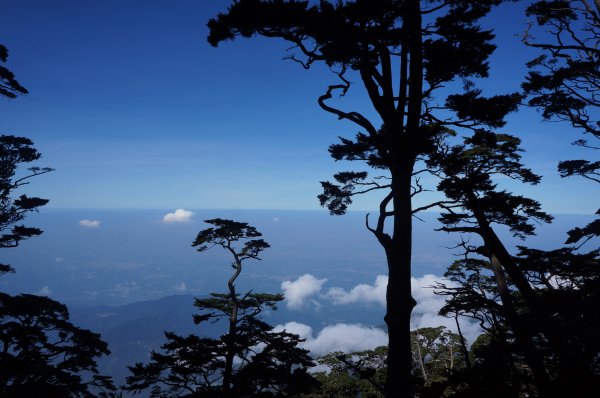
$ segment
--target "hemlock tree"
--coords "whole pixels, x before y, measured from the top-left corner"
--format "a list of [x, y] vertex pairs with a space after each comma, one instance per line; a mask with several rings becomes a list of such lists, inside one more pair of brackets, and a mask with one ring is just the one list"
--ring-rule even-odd
[[255, 228], [245, 223], [221, 219], [212, 219], [204, 221], [214, 226], [200, 232], [192, 245], [202, 252], [214, 246], [221, 246], [233, 256], [231, 267], [235, 270], [228, 282], [228, 293], [212, 293], [207, 299], [196, 299], [195, 305], [201, 312], [193, 317], [195, 323], [213, 322], [225, 326], [227, 331], [219, 339], [203, 338], [192, 335], [184, 337], [169, 332], [165, 332], [168, 342], [161, 347], [166, 353], [151, 352], [152, 362], [146, 365], [139, 363], [129, 368], [133, 374], [127, 378], [127, 384], [124, 389], [138, 392], [152, 387], [152, 396], [250, 397], [293, 396], [310, 391], [319, 384], [306, 370], [314, 364], [307, 351], [297, 346], [302, 341], [299, 336], [282, 331], [276, 333], [272, 327], [258, 317], [265, 308], [276, 310], [278, 302], [284, 299], [281, 294], [272, 294], [248, 292], [242, 296], [236, 292], [235, 282], [241, 273], [244, 262], [251, 259], [258, 261], [260, 252], [269, 247]]
[[[242, 0], [234, 2], [227, 12], [209, 21], [210, 34], [208, 40], [214, 46], [225, 40], [256, 35], [281, 38], [291, 43], [298, 52], [287, 57], [299, 62], [307, 69], [314, 63], [323, 62], [337, 74], [341, 83], [330, 85], [318, 101], [320, 107], [341, 119], [349, 120], [363, 130], [354, 140], [346, 139], [329, 149], [335, 160], [358, 160], [389, 175], [370, 180], [366, 172], [343, 172], [335, 176], [339, 184], [323, 183], [324, 192], [320, 199], [334, 214], [343, 214], [356, 194], [382, 189], [387, 191], [381, 204], [377, 226], [370, 229], [384, 248], [388, 264], [387, 306], [385, 319], [389, 333], [388, 378], [386, 394], [393, 397], [410, 396], [412, 389], [411, 376], [410, 315], [415, 304], [410, 287], [413, 213], [412, 197], [424, 189], [415, 177], [424, 170], [415, 170], [415, 164], [433, 150], [436, 137], [451, 127], [472, 128], [480, 124], [501, 127], [503, 117], [517, 105], [519, 95], [506, 95], [484, 98], [479, 90], [467, 79], [488, 76], [487, 58], [494, 50], [491, 31], [483, 30], [476, 22], [501, 0], [469, 1], [363, 0], [337, 2], [323, 1], [311, 6], [308, 1], [282, 0], [272, 1]], [[350, 79], [358, 75], [378, 116], [372, 121], [359, 112], [338, 109], [329, 103], [335, 92], [345, 94], [350, 88]], [[458, 79], [465, 83], [461, 92], [445, 96], [439, 89]], [[392, 218], [391, 235], [383, 231], [388, 216]], [[447, 100], [436, 101], [441, 96]], [[432, 208], [433, 204], [420, 209]]]
[[[226, 40], [256, 35], [281, 38], [291, 43], [296, 51], [287, 57], [300, 63], [307, 69], [316, 62], [323, 62], [337, 74], [341, 82], [329, 86], [318, 102], [322, 109], [357, 125], [363, 132], [358, 133], [355, 140], [346, 139], [329, 149], [335, 160], [359, 160], [388, 174], [379, 178], [369, 179], [367, 172], [343, 172], [335, 176], [339, 184], [323, 183], [324, 192], [320, 199], [334, 214], [343, 214], [354, 195], [380, 189], [386, 190], [376, 227], [369, 227], [385, 250], [388, 266], [387, 306], [385, 319], [389, 333], [388, 378], [385, 395], [392, 397], [410, 396], [412, 390], [411, 373], [410, 315], [415, 304], [410, 288], [413, 213], [412, 197], [424, 189], [415, 178], [422, 170], [415, 170], [415, 164], [435, 148], [436, 138], [450, 128], [472, 128], [481, 124], [496, 127], [503, 125], [502, 117], [515, 108], [521, 96], [514, 94], [485, 98], [469, 79], [488, 76], [487, 58], [494, 50], [492, 33], [481, 28], [477, 22], [502, 0], [456, 1], [384, 0], [322, 1], [312, 6], [308, 1], [286, 0], [238, 0], [224, 13], [209, 21], [210, 34], [208, 40], [214, 47]], [[360, 78], [377, 114], [376, 120], [369, 120], [359, 112], [342, 110], [329, 103], [335, 93], [346, 94], [354, 77]], [[463, 80], [464, 89], [450, 95], [440, 89], [457, 80]], [[391, 235], [383, 230], [388, 216], [392, 218]], [[420, 209], [432, 208], [433, 203]]]
[[553, 219], [541, 210], [537, 201], [505, 191], [499, 191], [495, 180], [498, 176], [536, 185], [541, 178], [522, 165], [519, 153], [520, 140], [509, 135], [480, 130], [465, 140], [464, 144], [451, 147], [431, 157], [429, 161], [431, 167], [438, 167], [443, 179], [438, 187], [450, 199], [456, 201], [455, 205], [443, 205], [447, 211], [439, 219], [444, 225], [441, 229], [448, 232], [457, 232], [477, 235], [484, 243], [478, 247], [463, 245], [467, 254], [476, 253], [485, 257], [489, 260], [504, 317], [515, 338], [516, 342], [530, 367], [540, 391], [546, 395], [550, 390], [550, 380], [540, 354], [534, 349], [533, 340], [542, 332], [547, 335], [559, 346], [562, 339], [551, 331], [533, 328], [517, 310], [510, 286], [510, 279], [529, 308], [530, 316], [542, 318], [550, 315], [538, 298], [523, 272], [516, 265], [514, 260], [494, 229], [494, 224], [507, 226], [514, 237], [524, 238], [535, 233], [533, 221], [549, 222]]
[[[522, 165], [519, 153], [519, 140], [509, 135], [480, 131], [465, 140], [464, 144], [448, 147], [429, 159], [430, 167], [439, 167], [442, 179], [439, 188], [456, 204], [444, 204], [445, 211], [440, 219], [444, 225], [441, 230], [477, 235], [483, 243], [479, 245], [470, 245], [463, 239], [465, 259], [454, 263], [446, 275], [459, 285], [451, 288], [439, 285], [450, 298], [441, 314], [465, 315], [479, 320], [482, 325], [490, 325], [488, 332], [497, 340], [506, 340], [511, 350], [531, 372], [537, 392], [543, 396], [564, 396], [576, 392], [583, 392], [594, 384], [598, 374], [591, 358], [597, 357], [599, 347], [581, 331], [584, 326], [576, 321], [586, 319], [588, 330], [598, 330], [597, 318], [589, 312], [598, 302], [598, 296], [592, 292], [600, 279], [600, 273], [596, 267], [598, 250], [583, 255], [574, 247], [547, 252], [519, 247], [519, 256], [513, 256], [494, 230], [496, 224], [508, 227], [515, 237], [525, 238], [535, 232], [533, 221], [549, 222], [552, 218], [541, 211], [538, 201], [497, 189], [498, 177], [506, 177], [535, 185], [540, 178]], [[569, 239], [575, 244], [579, 239], [590, 240], [590, 232], [583, 228], [577, 235], [571, 230]], [[580, 299], [581, 305], [563, 305]], [[486, 261], [471, 256], [484, 256]]]

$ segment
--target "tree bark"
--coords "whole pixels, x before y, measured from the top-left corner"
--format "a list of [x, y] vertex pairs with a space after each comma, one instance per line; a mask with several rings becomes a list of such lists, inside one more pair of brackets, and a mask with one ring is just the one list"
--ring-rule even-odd
[[[405, 3], [403, 29], [406, 39], [404, 44], [408, 49], [408, 79], [400, 78], [408, 83], [408, 92], [399, 101], [395, 118], [391, 120], [384, 120], [385, 133], [392, 143], [390, 150], [390, 169], [394, 212], [392, 241], [390, 247], [386, 249], [389, 279], [386, 293], [387, 309], [384, 319], [388, 327], [389, 342], [388, 361], [388, 371], [386, 383], [386, 397], [391, 398], [411, 397], [413, 392], [412, 373], [412, 353], [410, 333], [410, 324], [411, 314], [416, 303], [411, 293], [412, 222], [412, 202], [411, 189], [413, 169], [416, 157], [415, 148], [421, 120], [423, 75], [421, 13], [419, 0], [410, 0]], [[406, 123], [404, 124], [404, 116], [406, 110]]]

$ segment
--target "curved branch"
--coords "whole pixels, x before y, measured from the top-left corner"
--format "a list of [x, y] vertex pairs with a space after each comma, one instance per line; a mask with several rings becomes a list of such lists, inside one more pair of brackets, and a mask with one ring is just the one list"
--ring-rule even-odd
[[342, 96], [346, 93], [349, 88], [349, 84], [338, 84], [329, 86], [326, 93], [322, 95], [318, 98], [318, 103], [321, 108], [326, 111], [334, 114], [338, 116], [338, 119], [347, 119], [362, 127], [373, 137], [377, 135], [377, 129], [363, 116], [357, 112], [345, 112], [326, 104], [325, 101], [332, 98], [332, 92], [335, 90], [342, 90]]

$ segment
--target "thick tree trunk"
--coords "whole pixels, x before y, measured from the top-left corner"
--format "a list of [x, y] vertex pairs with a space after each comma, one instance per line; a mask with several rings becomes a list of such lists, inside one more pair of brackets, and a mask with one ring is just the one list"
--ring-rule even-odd
[[394, 196], [393, 201], [395, 214], [392, 239], [390, 247], [386, 249], [389, 276], [386, 296], [387, 302], [387, 312], [385, 318], [389, 336], [388, 373], [386, 385], [386, 397], [410, 397], [412, 393], [412, 351], [410, 333], [410, 321], [412, 310], [416, 303], [411, 294], [411, 263], [412, 241], [412, 216], [410, 187], [412, 164], [409, 170], [406, 166], [399, 175], [393, 175], [393, 188]]
[[388, 369], [386, 384], [386, 398], [407, 398], [412, 396], [413, 389], [412, 376], [412, 357], [410, 331], [410, 322], [412, 310], [416, 304], [411, 293], [412, 220], [412, 200], [411, 189], [413, 169], [416, 155], [415, 150], [421, 119], [422, 105], [423, 73], [421, 11], [419, 0], [411, 0], [404, 3], [403, 31], [407, 40], [403, 43], [408, 49], [409, 65], [400, 65], [403, 73], [408, 72], [409, 76], [401, 76], [401, 80], [408, 83], [408, 92], [399, 97], [397, 119], [384, 120], [388, 138], [392, 144], [390, 150], [390, 167], [394, 214], [392, 239], [390, 247], [386, 249], [389, 277], [386, 295], [387, 309], [385, 320], [388, 327], [389, 340]]

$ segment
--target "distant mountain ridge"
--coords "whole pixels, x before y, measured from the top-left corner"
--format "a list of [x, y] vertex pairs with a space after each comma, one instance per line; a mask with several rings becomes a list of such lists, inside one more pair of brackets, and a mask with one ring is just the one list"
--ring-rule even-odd
[[[117, 384], [121, 385], [128, 374], [127, 366], [147, 361], [151, 350], [158, 350], [165, 341], [164, 330], [171, 331], [181, 335], [193, 334], [212, 337], [218, 337], [225, 330], [218, 324], [205, 323], [199, 326], [193, 323], [192, 317], [195, 312], [194, 295], [173, 295], [158, 299], [117, 306], [102, 305], [98, 306], [74, 306], [70, 308], [71, 320], [75, 325], [91, 330], [102, 335], [102, 339], [108, 343], [111, 355], [100, 360], [98, 364], [101, 373], [113, 376]], [[265, 321], [274, 326], [292, 321], [296, 321], [310, 326], [317, 331], [328, 325], [339, 322], [344, 322], [383, 327], [383, 308], [376, 306], [370, 306], [357, 310], [356, 306], [322, 306], [318, 309], [308, 308], [301, 311], [290, 311], [283, 302], [277, 311], [263, 312], [262, 317]]]

